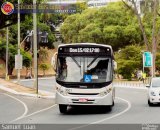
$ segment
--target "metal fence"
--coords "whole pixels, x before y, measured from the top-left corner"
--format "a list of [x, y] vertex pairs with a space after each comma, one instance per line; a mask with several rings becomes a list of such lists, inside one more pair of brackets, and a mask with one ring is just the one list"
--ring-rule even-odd
[[119, 81], [117, 82], [113, 82], [113, 85], [116, 87], [144, 87], [147, 85], [145, 83], [139, 82], [131, 82], [125, 81], [127, 82], [123, 81]]

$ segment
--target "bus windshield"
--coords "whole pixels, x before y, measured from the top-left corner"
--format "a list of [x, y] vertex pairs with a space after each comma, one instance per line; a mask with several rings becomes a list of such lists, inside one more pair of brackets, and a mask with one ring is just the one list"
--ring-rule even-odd
[[112, 81], [112, 72], [111, 61], [112, 61], [110, 57], [101, 57], [99, 56], [95, 57], [74, 56], [60, 56], [59, 58], [58, 56], [57, 76], [57, 80], [60, 81], [64, 82], [81, 83], [103, 83]]

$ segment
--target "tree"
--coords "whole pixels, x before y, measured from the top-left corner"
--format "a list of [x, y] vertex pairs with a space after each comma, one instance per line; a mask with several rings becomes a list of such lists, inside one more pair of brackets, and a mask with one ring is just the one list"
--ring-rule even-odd
[[115, 59], [117, 62], [118, 68], [117, 72], [122, 75], [123, 75], [123, 77], [127, 79], [131, 79], [131, 76], [135, 71], [136, 70], [142, 69], [142, 58], [141, 47], [136, 45], [130, 45], [128, 46], [127, 46], [124, 48], [120, 50], [115, 55]]
[[[13, 70], [15, 66], [15, 56], [17, 53], [17, 49], [11, 44], [9, 44], [9, 52], [8, 67], [8, 74], [11, 75], [12, 75]], [[23, 55], [23, 66], [28, 67], [30, 66], [32, 57], [31, 56], [28, 52], [23, 52], [25, 51], [21, 50], [21, 54]], [[5, 63], [6, 61], [6, 46], [5, 42], [2, 41], [2, 43], [0, 43], [0, 51], [1, 53], [0, 52], [0, 57]]]
[[[160, 53], [158, 52], [156, 56], [157, 57], [156, 64], [156, 69], [160, 74]], [[160, 76], [160, 75], [159, 74], [159, 76]]]
[[48, 64], [44, 63], [43, 63], [39, 65], [39, 67], [42, 71], [43, 69], [43, 76], [45, 76], [45, 71], [49, 69], [50, 67]]
[[40, 48], [39, 53], [39, 60], [41, 63], [45, 62], [48, 57], [48, 53], [46, 49], [42, 48]]
[[38, 26], [38, 27], [40, 31], [45, 32], [45, 30], [48, 34], [48, 43], [44, 43], [40, 42], [39, 45], [42, 47], [46, 47], [50, 49], [53, 49], [54, 48], [54, 44], [53, 43], [56, 39], [54, 35], [49, 26], [49, 25], [44, 24], [46, 23], [40, 23], [39, 21]]
[[103, 34], [99, 27], [95, 24], [93, 23], [89, 24], [84, 28], [85, 29], [80, 30], [79, 35], [79, 40], [78, 38], [79, 41], [77, 42], [85, 42], [83, 41], [88, 42], [94, 43], [92, 42], [101, 43], [103, 39]]
[[[130, 9], [133, 11], [136, 16], [138, 20], [139, 26], [143, 35], [144, 41], [144, 42], [146, 45], [146, 49], [149, 50], [149, 46], [148, 43], [149, 45], [148, 41], [145, 30], [144, 31], [144, 27], [139, 13], [136, 5], [136, 1], [132, 0], [127, 0], [127, 2], [126, 2], [124, 1], [126, 0], [122, 0], [124, 4], [125, 5]], [[126, 3], [129, 2], [132, 4], [133, 5], [133, 7], [129, 5], [130, 4]]]
[[[9, 64], [8, 63], [9, 74], [11, 75], [13, 71], [14, 67], [15, 60], [15, 56], [17, 53], [17, 14], [12, 14], [8, 16], [1, 13], [0, 11], [0, 18], [1, 16], [0, 24], [0, 50], [1, 52], [0, 57], [5, 63], [6, 59], [6, 45], [5, 34], [6, 34], [4, 29], [2, 30], [1, 28], [3, 28], [7, 26], [11, 26], [9, 28]], [[32, 14], [22, 14], [21, 17], [21, 41], [23, 41], [27, 34], [26, 35], [27, 30], [32, 30], [33, 24]], [[53, 33], [51, 32], [50, 27], [50, 26], [44, 23], [40, 23], [38, 20], [38, 26], [41, 30], [42, 31], [46, 31], [49, 33], [48, 38], [48, 43], [45, 44], [41, 43], [39, 44], [43, 47], [54, 48], [53, 42], [55, 41], [55, 37]], [[23, 66], [27, 67], [26, 68], [30, 67], [32, 58], [30, 53], [26, 52], [21, 48], [21, 53], [23, 56]], [[34, 2], [31, 0], [26, 0], [28, 1], [22, 0], [21, 3], [23, 2], [24, 3], [31, 4]], [[0, 5], [6, 1], [7, 0], [2, 0], [1, 2], [0, 0]], [[14, 0], [10, 1], [14, 4], [18, 2]], [[44, 0], [36, 0], [39, 2], [37, 3], [41, 3]], [[6, 22], [9, 21], [9, 23]]]
[[77, 2], [76, 5], [76, 13], [80, 13], [87, 8], [87, 2]]
[[80, 42], [78, 43], [85, 42], [93, 42], [97, 43], [108, 44], [112, 46], [115, 51], [127, 45], [134, 44], [141, 44], [142, 42], [142, 36], [140, 30], [138, 26], [137, 20], [132, 11], [128, 10], [124, 5], [122, 2], [118, 2], [114, 3], [110, 3], [108, 6], [98, 9], [94, 8], [92, 9], [88, 9], [84, 10], [81, 14], [75, 14], [68, 17], [64, 22], [64, 23], [61, 28], [61, 32], [64, 39], [66, 43], [71, 43]]
[[[158, 24], [160, 20], [158, 17], [158, 12], [159, 8], [158, 10], [159, 1], [157, 0], [146, 0], [145, 3], [146, 6], [144, 7], [149, 8], [147, 7], [151, 8], [151, 10], [148, 14], [148, 12], [145, 8], [144, 11], [146, 11], [142, 13], [144, 13], [144, 17], [142, 17], [139, 16], [142, 14], [138, 13], [138, 10], [136, 4], [137, 1], [133, 0], [128, 0], [131, 4], [131, 5], [127, 2], [124, 1], [126, 0], [122, 0], [124, 4], [125, 5], [131, 10], [132, 10], [137, 17], [139, 25], [140, 28], [143, 35], [144, 42], [146, 46], [146, 50], [149, 51], [151, 51], [153, 55], [153, 76], [155, 76], [155, 63], [156, 59], [157, 45], [159, 41], [160, 31], [160, 26], [159, 28]], [[147, 37], [145, 28], [143, 27], [145, 27], [142, 19], [144, 18], [144, 19], [148, 17], [145, 17], [146, 15], [150, 14], [151, 14], [151, 17], [148, 19], [146, 19], [153, 22], [149, 23], [150, 26], [152, 31], [150, 32], [152, 32], [150, 37]], [[150, 5], [147, 3], [150, 3], [151, 6], [150, 7], [147, 5]], [[149, 19], [153, 18], [152, 19], [152, 20]], [[150, 40], [150, 44], [149, 42]]]

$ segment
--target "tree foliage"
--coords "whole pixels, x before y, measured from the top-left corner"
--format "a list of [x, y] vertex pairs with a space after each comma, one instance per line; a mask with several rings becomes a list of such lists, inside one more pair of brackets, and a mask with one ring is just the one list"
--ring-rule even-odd
[[[9, 45], [9, 52], [8, 67], [8, 74], [11, 75], [12, 75], [12, 72], [15, 66], [15, 55], [17, 54], [17, 50], [14, 45], [10, 44]], [[31, 63], [31, 58], [32, 60], [31, 54], [28, 54], [30, 53], [23, 51], [25, 50], [21, 50], [21, 54], [23, 55], [23, 66], [25, 67], [29, 67]], [[6, 59], [6, 44], [5, 39], [4, 42], [3, 40], [1, 44], [0, 42], [0, 53], [1, 51], [0, 56], [0, 57], [5, 63]]]
[[157, 53], [157, 55], [156, 66], [156, 70], [160, 71], [160, 53]]
[[40, 69], [43, 70], [43, 74], [45, 77], [45, 71], [49, 69], [50, 67], [51, 66], [45, 63], [41, 63], [39, 66]]
[[159, 39], [160, 35], [160, 27], [159, 25], [160, 21], [160, 17], [157, 16], [160, 16], [159, 11], [159, 0], [150, 0], [140, 1], [142, 9], [141, 12], [138, 12], [138, 8], [136, 2], [138, 1], [132, 0], [122, 0], [125, 6], [134, 13], [138, 20], [139, 26], [140, 29], [143, 35], [143, 38], [146, 49], [146, 51], [148, 51], [152, 52], [153, 58], [153, 76], [155, 76], [156, 62], [157, 51], [157, 47], [160, 41]]
[[84, 11], [80, 14], [75, 14], [68, 17], [64, 22], [64, 23], [61, 28], [61, 32], [66, 43], [85, 42], [93, 42], [112, 45], [113, 49], [117, 51], [120, 47], [124, 47], [127, 45], [138, 43], [142, 43], [142, 36], [140, 30], [138, 26], [137, 20], [133, 13], [134, 12], [129, 11], [121, 2], [115, 2], [117, 3], [112, 3], [105, 7], [99, 9], [91, 8], [93, 9], [88, 9]]
[[122, 75], [123, 75], [124, 78], [130, 79], [132, 74], [136, 71], [134, 70], [138, 70], [140, 69], [141, 71], [142, 67], [142, 56], [141, 47], [136, 45], [131, 45], [127, 46], [124, 48], [118, 51], [120, 52], [116, 53], [115, 58], [117, 62], [118, 66], [118, 68], [117, 72]]
[[48, 57], [48, 53], [46, 49], [42, 48], [39, 50], [39, 58], [40, 62], [45, 62]]

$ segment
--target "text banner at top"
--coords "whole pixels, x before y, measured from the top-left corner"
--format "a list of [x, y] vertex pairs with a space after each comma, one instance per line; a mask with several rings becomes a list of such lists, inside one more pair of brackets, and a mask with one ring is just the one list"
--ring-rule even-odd
[[[77, 11], [77, 9], [75, 8], [77, 8], [75, 4], [59, 4], [55, 5], [49, 4], [38, 4], [34, 5], [30, 4], [21, 4], [19, 5], [20, 11], [21, 14], [36, 13], [76, 13]], [[18, 13], [18, 4], [16, 4], [14, 5], [15, 9], [13, 13]]]
[[76, 13], [77, 11], [81, 11], [80, 7], [79, 9], [78, 7], [79, 7], [77, 3], [71, 4], [63, 3], [62, 5], [61, 3], [55, 4], [42, 3], [40, 4], [25, 4], [27, 3], [15, 4], [10, 2], [6, 2], [1, 5], [0, 6], [1, 6], [1, 10], [4, 14], [9, 15], [13, 13], [18, 13], [18, 8], [19, 6], [19, 10], [20, 14], [24, 14], [37, 13]]

